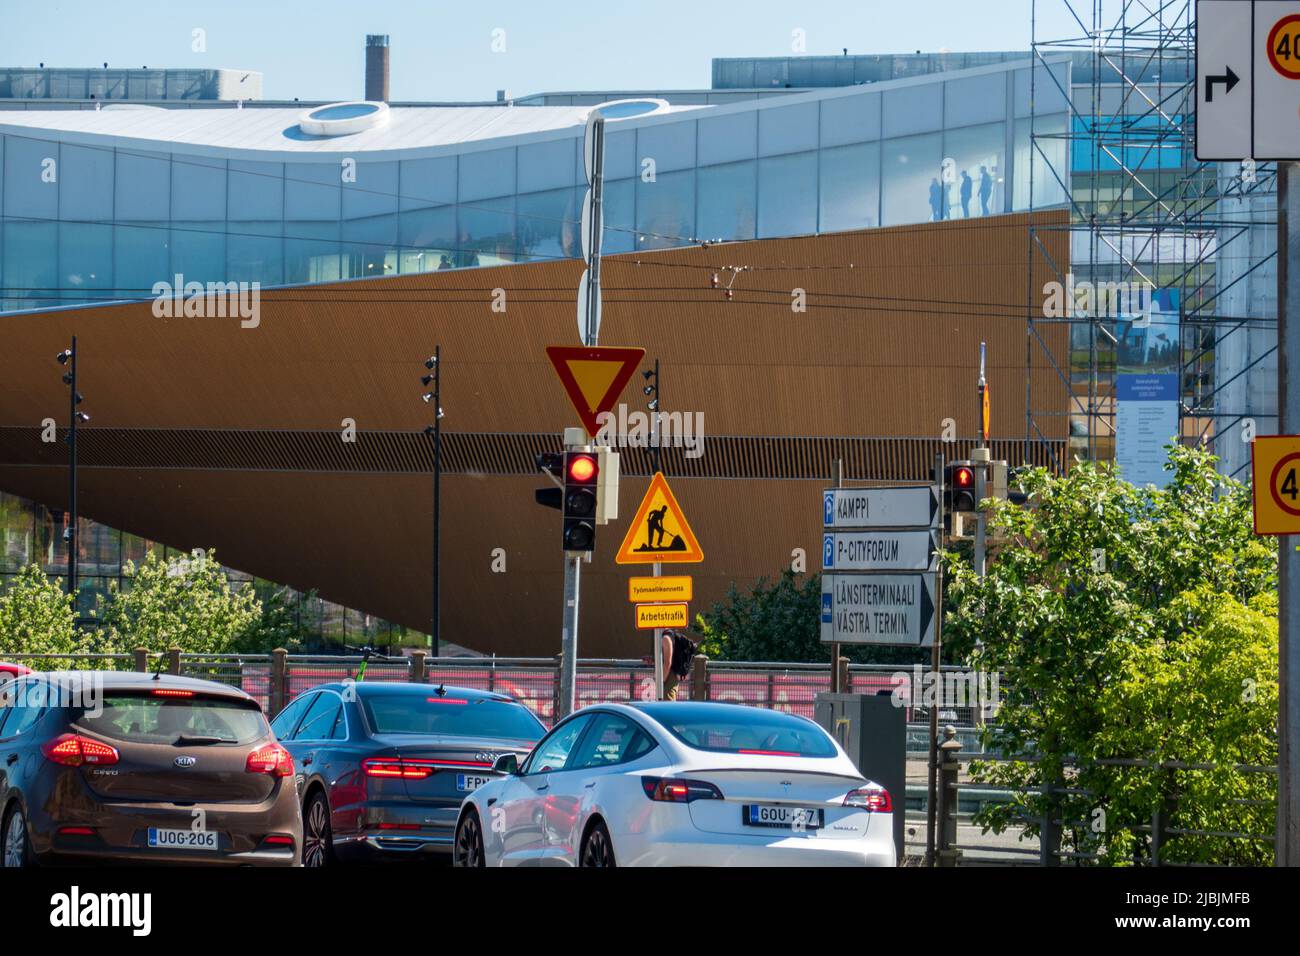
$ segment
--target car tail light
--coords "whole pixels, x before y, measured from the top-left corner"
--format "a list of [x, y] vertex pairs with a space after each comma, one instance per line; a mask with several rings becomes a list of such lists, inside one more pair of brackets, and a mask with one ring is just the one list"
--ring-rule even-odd
[[892, 800], [887, 790], [877, 785], [873, 785], [850, 791], [843, 800], [843, 807], [853, 807], [873, 812], [887, 813], [892, 812]]
[[65, 734], [45, 742], [41, 747], [42, 754], [50, 761], [64, 766], [77, 767], [84, 765], [107, 766], [118, 764], [120, 754], [114, 747], [78, 734]]
[[379, 778], [420, 780], [431, 776], [435, 768], [432, 762], [424, 761], [403, 760], [399, 758], [367, 758], [362, 761], [362, 767], [366, 776]]
[[151, 696], [170, 698], [193, 698], [194, 692], [189, 690], [177, 689], [160, 688], [151, 690]]
[[420, 780], [428, 778], [439, 768], [461, 769], [465, 768], [482, 769], [492, 769], [492, 762], [448, 759], [419, 759], [395, 757], [386, 758], [367, 758], [362, 761], [362, 769], [366, 776], [379, 778]]
[[703, 781], [680, 778], [663, 778], [644, 776], [641, 779], [643, 789], [647, 797], [653, 801], [687, 803], [701, 799], [724, 799], [721, 791], [713, 784]]
[[288, 847], [292, 848], [294, 845], [294, 840], [291, 835], [283, 834], [273, 834], [265, 837], [263, 841], [263, 845], [274, 847]]
[[95, 829], [91, 827], [81, 826], [63, 826], [58, 829], [58, 834], [68, 836], [91, 836], [95, 835]]
[[287, 777], [294, 774], [294, 766], [292, 758], [288, 751], [277, 743], [270, 743], [256, 749], [249, 753], [246, 762], [246, 772], [266, 774], [276, 777]]
[[434, 703], [447, 704], [466, 705], [470, 702], [466, 699], [461, 699], [441, 697], [428, 697], [425, 702]]

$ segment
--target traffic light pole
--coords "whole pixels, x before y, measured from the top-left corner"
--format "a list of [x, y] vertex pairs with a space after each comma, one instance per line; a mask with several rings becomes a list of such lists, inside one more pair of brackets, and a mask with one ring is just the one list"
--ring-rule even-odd
[[[590, 119], [584, 137], [584, 163], [589, 185], [589, 216], [583, 236], [583, 246], [587, 267], [584, 287], [586, 308], [583, 310], [583, 296], [579, 295], [577, 320], [585, 346], [594, 347], [598, 344], [600, 317], [600, 268], [603, 227], [602, 199], [603, 193], [604, 139], [604, 118], [597, 115]], [[584, 556], [582, 552], [571, 552], [565, 549], [564, 596], [559, 697], [557, 703], [557, 721], [575, 709], [579, 610], [580, 564]], [[570, 441], [566, 430], [565, 447], [569, 451], [584, 447], [584, 441]], [[567, 515], [567, 504], [562, 502], [562, 515]]]
[[561, 654], [559, 708], [556, 719], [561, 719], [574, 711], [576, 703], [576, 680], [578, 637], [580, 570], [582, 554], [565, 553], [564, 591], [564, 616]]

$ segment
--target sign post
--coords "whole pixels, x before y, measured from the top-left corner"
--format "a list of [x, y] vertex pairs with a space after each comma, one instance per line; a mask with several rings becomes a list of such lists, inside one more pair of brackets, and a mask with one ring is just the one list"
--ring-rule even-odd
[[[943, 455], [936, 456], [936, 484], [848, 489], [838, 486], [822, 491], [823, 538], [820, 640], [831, 645], [837, 657], [840, 644], [930, 647], [936, 687], [940, 663], [941, 585], [937, 556], [940, 545]], [[927, 847], [927, 863], [934, 861], [938, 722], [939, 700], [930, 704], [930, 751]]]
[[[652, 564], [654, 577], [635, 579], [629, 585], [629, 596], [635, 593], [634, 582], [644, 590], [653, 589], [654, 583], [671, 580], [684, 583], [688, 598], [691, 588], [691, 578], [664, 579], [660, 577], [663, 563], [696, 563], [703, 560], [703, 551], [662, 472], [656, 472], [629, 526], [616, 557], [617, 564]], [[684, 603], [660, 604], [639, 604], [635, 605], [637, 627], [655, 630], [653, 657], [655, 668], [656, 699], [663, 699], [663, 675], [662, 632], [664, 628], [687, 627], [689, 622], [688, 605]]]
[[1277, 161], [1278, 167], [1278, 398], [1280, 436], [1257, 437], [1252, 449], [1256, 533], [1283, 535], [1279, 540], [1279, 639], [1278, 800], [1274, 856], [1278, 866], [1300, 866], [1300, 620], [1300, 552], [1287, 535], [1300, 533], [1300, 514], [1293, 514], [1297, 458], [1288, 457], [1300, 448], [1300, 391], [1290, 392], [1289, 382], [1300, 377], [1300, 292], [1290, 289], [1290, 272], [1300, 273], [1300, 181], [1295, 160], [1300, 159], [1300, 4], [1275, 0], [1197, 0], [1196, 155], [1199, 160]]

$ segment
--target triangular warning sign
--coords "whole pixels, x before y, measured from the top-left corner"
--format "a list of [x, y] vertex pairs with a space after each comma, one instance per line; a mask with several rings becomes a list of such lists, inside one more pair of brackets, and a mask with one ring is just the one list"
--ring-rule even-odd
[[630, 525], [616, 557], [616, 562], [620, 564], [673, 563], [694, 563], [703, 561], [703, 552], [680, 507], [662, 473], [656, 473]]
[[546, 352], [589, 436], [595, 436], [599, 430], [597, 419], [600, 413], [611, 410], [645, 354], [645, 349], [626, 347], [586, 347], [548, 346]]

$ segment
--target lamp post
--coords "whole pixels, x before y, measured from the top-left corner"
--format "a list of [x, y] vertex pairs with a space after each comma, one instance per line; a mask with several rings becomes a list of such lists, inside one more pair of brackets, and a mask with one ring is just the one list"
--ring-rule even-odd
[[69, 429], [65, 440], [69, 446], [69, 523], [63, 535], [68, 546], [68, 594], [75, 597], [77, 589], [78, 559], [77, 472], [76, 429], [78, 422], [88, 422], [91, 416], [77, 409], [84, 399], [77, 389], [77, 340], [75, 334], [71, 340], [71, 346], [56, 355], [56, 361], [67, 369], [62, 376], [62, 381], [69, 386]]
[[429, 372], [420, 379], [425, 388], [433, 388], [422, 396], [424, 402], [434, 407], [434, 423], [424, 429], [424, 434], [433, 438], [434, 448], [433, 525], [432, 617], [431, 642], [435, 657], [440, 656], [440, 495], [441, 459], [440, 421], [444, 413], [440, 401], [440, 345], [436, 345], [434, 354], [424, 363]]

